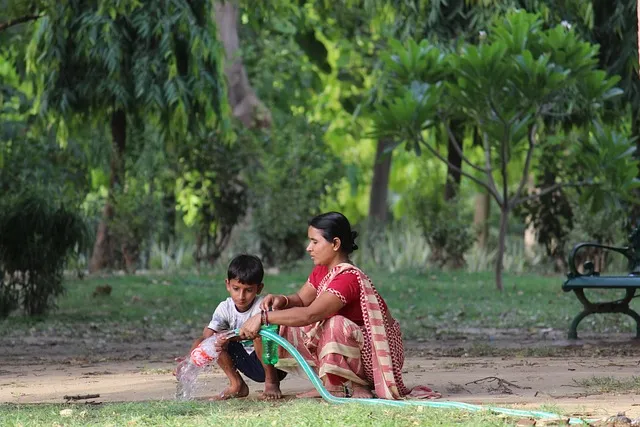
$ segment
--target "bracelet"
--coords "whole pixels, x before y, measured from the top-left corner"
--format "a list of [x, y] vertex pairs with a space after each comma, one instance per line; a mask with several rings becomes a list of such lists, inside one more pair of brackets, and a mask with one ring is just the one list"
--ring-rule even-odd
[[286, 295], [282, 295], [285, 299], [286, 300], [286, 304], [285, 304], [284, 308], [287, 308], [289, 305], [289, 300], [287, 296]]
[[261, 310], [261, 325], [265, 325], [266, 323], [266, 312], [265, 310]]

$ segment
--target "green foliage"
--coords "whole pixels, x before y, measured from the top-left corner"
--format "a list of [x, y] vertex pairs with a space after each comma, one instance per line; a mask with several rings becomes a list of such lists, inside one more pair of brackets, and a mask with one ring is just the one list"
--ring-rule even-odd
[[79, 141], [75, 139], [69, 140], [64, 150], [57, 142], [58, 127], [54, 123], [46, 124], [41, 123], [33, 111], [33, 99], [30, 95], [28, 85], [21, 84], [13, 63], [13, 54], [9, 53], [5, 55], [0, 55], [0, 77], [5, 83], [0, 83], [0, 146], [0, 192], [5, 195], [15, 194], [23, 191], [26, 182], [32, 187], [47, 184], [59, 199], [78, 201], [78, 190], [83, 191], [87, 186], [87, 159]]
[[89, 3], [75, 0], [50, 4], [46, 9], [46, 15], [41, 18], [28, 51], [29, 67], [41, 95], [41, 106], [45, 111], [52, 110], [65, 114], [72, 113], [97, 116], [119, 109], [145, 117], [160, 113], [163, 119], [158, 122], [169, 134], [214, 126], [216, 118], [220, 120], [225, 97], [221, 74], [221, 49], [216, 39], [213, 21], [209, 16], [210, 3], [206, 0], [190, 1], [158, 0], [144, 3], [133, 0], [118, 2], [100, 1]]
[[273, 132], [260, 134], [246, 134], [246, 143], [251, 144], [252, 155], [247, 168], [246, 178], [250, 191], [253, 231], [258, 235], [260, 251], [265, 263], [272, 265], [299, 259], [304, 253], [304, 244], [308, 220], [319, 213], [320, 207], [324, 198], [332, 194], [332, 187], [342, 174], [341, 163], [322, 140], [323, 129], [320, 125], [307, 122], [303, 117], [294, 116], [288, 126], [280, 127], [277, 123], [285, 118], [277, 115]]
[[72, 210], [58, 203], [53, 203], [45, 196], [36, 192], [27, 192], [14, 197], [7, 197], [0, 205], [0, 268], [4, 273], [0, 278], [0, 308], [0, 317], [6, 317], [15, 306], [16, 301], [20, 303], [24, 311], [29, 315], [43, 314], [54, 305], [55, 297], [63, 293], [62, 275], [67, 255], [79, 245], [80, 247], [87, 242], [87, 229], [80, 216]]
[[177, 209], [182, 212], [185, 225], [196, 227], [196, 262], [205, 261], [213, 265], [229, 243], [233, 227], [243, 218], [248, 206], [246, 183], [242, 180], [241, 173], [247, 165], [246, 153], [239, 143], [232, 145], [221, 143], [213, 137], [197, 151], [190, 152], [181, 165], [182, 172], [176, 183]]
[[393, 77], [391, 84], [392, 99], [378, 110], [377, 134], [397, 137], [412, 144], [420, 140], [421, 131], [433, 126], [437, 118], [452, 116], [466, 117], [479, 127], [481, 134], [492, 151], [490, 159], [505, 163], [509, 161], [538, 120], [546, 116], [567, 117], [577, 111], [593, 114], [601, 102], [621, 92], [613, 86], [618, 78], [607, 78], [605, 73], [596, 69], [598, 48], [580, 40], [574, 32], [560, 25], [548, 30], [542, 30], [542, 23], [537, 16], [519, 12], [513, 12], [496, 22], [489, 32], [486, 41], [477, 46], [465, 43], [457, 53], [445, 54], [425, 40], [419, 44], [410, 41], [405, 49], [395, 42], [386, 57], [386, 67]]

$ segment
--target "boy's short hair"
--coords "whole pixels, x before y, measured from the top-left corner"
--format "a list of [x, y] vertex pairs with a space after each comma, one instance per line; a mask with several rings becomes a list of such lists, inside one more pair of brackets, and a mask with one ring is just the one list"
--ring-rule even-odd
[[258, 285], [262, 283], [264, 275], [264, 269], [261, 260], [255, 256], [246, 254], [242, 254], [235, 257], [229, 264], [227, 276], [228, 280], [237, 280], [241, 283], [247, 285]]

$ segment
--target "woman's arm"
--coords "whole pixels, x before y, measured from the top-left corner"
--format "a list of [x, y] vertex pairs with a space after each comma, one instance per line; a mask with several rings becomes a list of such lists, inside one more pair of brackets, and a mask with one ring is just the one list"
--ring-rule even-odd
[[287, 326], [305, 326], [327, 318], [338, 312], [345, 304], [334, 294], [327, 292], [323, 292], [319, 297], [315, 298], [309, 306], [305, 307], [295, 307], [287, 310], [268, 312], [267, 314], [268, 322], [275, 324]]
[[[295, 307], [290, 309], [273, 311], [267, 313], [267, 319], [269, 323], [287, 326], [305, 326], [327, 318], [338, 312], [345, 305], [339, 298], [330, 292], [324, 292], [318, 297], [307, 307]], [[240, 329], [240, 336], [244, 339], [253, 339], [257, 337], [261, 326], [261, 314], [256, 314], [245, 322]]]
[[311, 284], [305, 283], [296, 294], [288, 295], [279, 295], [269, 294], [264, 297], [260, 304], [260, 308], [263, 310], [267, 310], [271, 309], [276, 310], [281, 310], [296, 307], [307, 307], [316, 299], [316, 290]]
[[316, 291], [314, 287], [308, 283], [305, 283], [302, 287], [297, 293], [291, 295], [285, 296], [288, 300], [288, 304], [283, 309], [298, 307], [306, 307], [310, 306], [316, 297]]

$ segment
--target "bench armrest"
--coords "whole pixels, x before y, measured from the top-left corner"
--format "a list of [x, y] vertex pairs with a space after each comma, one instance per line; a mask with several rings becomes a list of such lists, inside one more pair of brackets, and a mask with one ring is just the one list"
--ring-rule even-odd
[[636, 254], [634, 249], [630, 247], [618, 247], [610, 246], [594, 243], [581, 243], [574, 246], [569, 256], [569, 267], [570, 271], [568, 275], [567, 275], [569, 279], [582, 276], [590, 276], [595, 273], [594, 268], [592, 263], [585, 263], [585, 274], [579, 273], [575, 262], [575, 257], [579, 250], [588, 247], [592, 247], [611, 251], [619, 253], [623, 255], [628, 259], [630, 272], [634, 273], [638, 265]]

